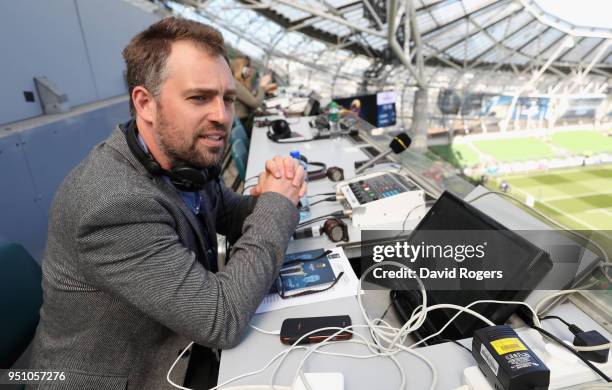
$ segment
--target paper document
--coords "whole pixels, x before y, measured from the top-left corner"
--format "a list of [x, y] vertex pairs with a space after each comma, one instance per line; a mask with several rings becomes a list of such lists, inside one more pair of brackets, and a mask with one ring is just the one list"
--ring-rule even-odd
[[[276, 292], [266, 295], [255, 313], [262, 313], [270, 311], [282, 309], [288, 307], [296, 306], [325, 301], [334, 299], [357, 295], [358, 285], [358, 280], [342, 248], [333, 248], [327, 258], [335, 277], [344, 272], [342, 276], [334, 286], [330, 289], [325, 291], [312, 294], [282, 299]], [[295, 254], [286, 255], [285, 262], [290, 261], [294, 262], [296, 258], [307, 257], [309, 252], [305, 252]], [[316, 285], [308, 288], [319, 289], [325, 285]]]

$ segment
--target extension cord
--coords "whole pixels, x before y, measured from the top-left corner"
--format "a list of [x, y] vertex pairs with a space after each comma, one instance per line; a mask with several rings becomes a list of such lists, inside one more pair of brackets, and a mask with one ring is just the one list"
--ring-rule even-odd
[[[312, 390], [344, 390], [344, 379], [343, 374], [336, 372], [325, 372], [321, 373], [304, 373], [305, 376]], [[291, 390], [306, 390], [306, 388], [302, 381], [299, 375]]]
[[[533, 330], [518, 332], [521, 338], [545, 364], [549, 368], [551, 375], [548, 390], [564, 389], [579, 385], [603, 380], [593, 371], [574, 355], [565, 349], [553, 343], [543, 342], [539, 334]], [[495, 390], [489, 383], [481, 371], [477, 366], [472, 366], [465, 369], [463, 374], [465, 386], [457, 388], [463, 390]], [[612, 374], [612, 358], [609, 358], [606, 364], [593, 363], [596, 367], [610, 377]]]

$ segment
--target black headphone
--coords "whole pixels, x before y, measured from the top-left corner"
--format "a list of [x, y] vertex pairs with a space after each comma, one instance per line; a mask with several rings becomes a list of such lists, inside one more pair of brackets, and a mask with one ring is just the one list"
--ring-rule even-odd
[[307, 177], [308, 181], [313, 181], [322, 179], [326, 177], [335, 182], [339, 181], [344, 180], [344, 172], [342, 168], [336, 167], [331, 167], [327, 168], [326, 164], [321, 162], [309, 162], [307, 158], [303, 155], [300, 155], [300, 159], [308, 165], [318, 167], [318, 169], [311, 171], [307, 171]]
[[331, 218], [326, 220], [322, 226], [314, 226], [296, 230], [293, 235], [293, 239], [302, 239], [316, 237], [324, 233], [334, 243], [342, 241], [347, 242], [350, 240], [347, 225], [342, 220], [335, 218]]
[[218, 182], [221, 171], [220, 165], [212, 166], [201, 170], [184, 163], [178, 163], [169, 170], [163, 169], [157, 161], [148, 153], [143, 149], [137, 137], [137, 129], [135, 120], [131, 120], [128, 124], [125, 133], [127, 143], [129, 148], [138, 161], [143, 164], [147, 171], [154, 176], [163, 175], [167, 176], [176, 188], [185, 192], [195, 192], [200, 191], [204, 188], [206, 184], [214, 180]]
[[277, 142], [282, 139], [286, 139], [291, 137], [291, 129], [287, 121], [282, 119], [277, 119], [279, 120], [274, 120], [270, 122], [264, 123], [269, 129], [267, 133], [268, 138], [273, 141]]
[[318, 180], [325, 177], [326, 172], [327, 168], [326, 164], [321, 162], [309, 162], [306, 156], [300, 155], [300, 159], [304, 162], [309, 166], [318, 167], [318, 169], [311, 171], [307, 171], [307, 181], [313, 181]]
[[333, 243], [341, 241], [347, 242], [349, 241], [349, 237], [347, 225], [341, 220], [336, 218], [330, 218], [325, 221], [323, 227], [323, 231]]
[[[271, 121], [267, 120], [261, 121], [256, 121], [255, 123], [257, 127], [267, 126], [268, 128], [267, 137], [272, 141], [278, 143], [294, 143], [309, 142], [314, 140], [330, 138], [330, 133], [323, 133], [319, 132], [310, 138], [304, 138], [296, 140], [281, 141], [285, 139], [291, 138], [292, 134], [289, 124], [285, 119], [279, 119]], [[343, 135], [358, 135], [358, 129], [346, 129], [340, 133]], [[310, 126], [315, 126], [312, 122]], [[324, 130], [321, 128], [316, 128], [319, 130]]]
[[342, 168], [338, 167], [329, 167], [326, 171], [326, 175], [332, 182], [336, 182], [344, 180], [344, 172]]

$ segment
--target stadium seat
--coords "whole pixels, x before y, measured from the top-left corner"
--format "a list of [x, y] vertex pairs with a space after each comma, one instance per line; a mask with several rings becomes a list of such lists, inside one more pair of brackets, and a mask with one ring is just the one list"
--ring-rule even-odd
[[230, 144], [233, 145], [234, 141], [238, 139], [242, 140], [248, 152], [250, 142], [249, 138], [244, 127], [239, 119], [235, 117], [233, 126], [230, 135]]
[[37, 262], [32, 258], [25, 248], [18, 244], [12, 243], [1, 243], [0, 248], [0, 319], [2, 332], [0, 332], [0, 368], [10, 368], [28, 347], [35, 333], [39, 318], [39, 310], [42, 304], [41, 269]]
[[246, 147], [244, 143], [241, 139], [236, 139], [232, 144], [231, 151], [232, 155], [232, 159], [234, 162], [238, 171], [238, 175], [232, 186], [235, 191], [239, 187], [240, 183], [245, 181], [246, 175], [246, 168], [248, 156], [248, 152]]
[[[239, 118], [234, 118], [231, 131], [230, 130], [229, 145], [233, 145], [234, 141], [237, 139], [241, 139], [245, 145], [248, 153], [250, 141], [242, 124]], [[229, 167], [231, 163], [232, 158], [231, 147], [226, 150], [222, 162], [222, 172], [225, 172]]]

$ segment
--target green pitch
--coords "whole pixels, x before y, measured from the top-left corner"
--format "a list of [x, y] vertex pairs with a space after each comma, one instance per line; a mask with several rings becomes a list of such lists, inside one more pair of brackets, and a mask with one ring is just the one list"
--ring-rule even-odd
[[[498, 184], [502, 179], [510, 184], [510, 193], [524, 200], [530, 195], [536, 200], [535, 207], [567, 227], [577, 230], [612, 230], [612, 165], [600, 166], [549, 171], [545, 173], [533, 173], [521, 175], [508, 176], [497, 180]], [[494, 180], [489, 186], [495, 186]]]
[[568, 132], [562, 132], [551, 134], [552, 143], [573, 153], [578, 154], [590, 154], [606, 152], [612, 152], [612, 137], [607, 136], [602, 133], [594, 131], [570, 131]]
[[481, 161], [478, 155], [470, 146], [462, 144], [455, 144], [451, 145], [439, 145], [431, 146], [430, 149], [436, 154], [456, 167], [460, 168], [463, 167], [469, 167], [477, 164]]
[[531, 138], [524, 137], [520, 138], [514, 138], [506, 139], [473, 141], [473, 144], [482, 152], [487, 155], [494, 157], [497, 161], [501, 162], [520, 161], [542, 159], [554, 158], [555, 154], [552, 148], [540, 139], [536, 138]]
[[465, 143], [456, 143], [452, 145], [439, 145], [429, 147], [433, 152], [457, 167], [472, 167], [488, 157], [492, 157], [499, 162], [509, 162], [546, 159], [557, 157], [563, 157], [569, 154], [580, 155], [591, 155], [601, 153], [612, 153], [612, 137], [601, 132], [588, 130], [582, 130], [552, 133], [548, 138], [548, 142], [541, 138], [535, 137], [527, 137], [473, 141]]

